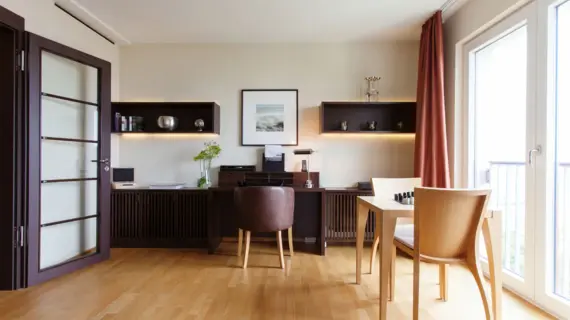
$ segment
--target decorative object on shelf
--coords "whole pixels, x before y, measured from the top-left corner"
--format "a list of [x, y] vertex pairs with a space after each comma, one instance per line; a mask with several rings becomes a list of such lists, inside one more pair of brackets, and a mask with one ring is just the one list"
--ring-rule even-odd
[[381, 77], [375, 76], [371, 76], [364, 78], [367, 82], [367, 89], [366, 94], [367, 100], [368, 102], [375, 101], [377, 97], [379, 92], [376, 86], [377, 81], [381, 80]]
[[196, 120], [195, 120], [194, 124], [197, 129], [198, 132], [202, 132], [204, 127], [204, 120], [202, 119], [198, 119]]
[[115, 115], [114, 120], [113, 130], [117, 132], [122, 131], [122, 118], [120, 113], [119, 112], [115, 112], [114, 115]]
[[310, 157], [315, 151], [312, 149], [297, 149], [293, 151], [295, 155], [307, 155], [307, 164], [306, 169], [307, 175], [307, 179], [304, 186], [306, 188], [313, 188], [313, 183], [310, 177]]
[[348, 129], [348, 122], [346, 121], [342, 121], [340, 127], [341, 131], [347, 131]]
[[178, 118], [171, 116], [159, 116], [157, 119], [157, 123], [159, 127], [159, 128], [164, 129], [168, 131], [174, 131], [178, 126]]
[[130, 116], [130, 131], [133, 132], [140, 132], [144, 131], [144, 118], [139, 116]]
[[368, 124], [368, 130], [372, 131], [376, 131], [377, 127], [377, 121], [370, 121], [366, 124]]
[[298, 145], [298, 89], [262, 89], [258, 90], [252, 89], [250, 90], [242, 90], [242, 119], [241, 146], [258, 146], [273, 145], [294, 146]]
[[211, 186], [211, 179], [210, 172], [211, 168], [212, 160], [218, 157], [222, 150], [220, 146], [215, 141], [205, 142], [205, 146], [198, 155], [194, 157], [194, 161], [200, 161], [201, 177], [199, 178], [197, 186], [200, 188], [207, 188]]
[[144, 127], [144, 118], [139, 116], [121, 116], [120, 119], [120, 127], [118, 131], [125, 132], [138, 132], [143, 131]]
[[120, 131], [124, 132], [131, 131], [129, 130], [128, 121], [128, 117], [122, 116], [121, 117], [121, 127]]

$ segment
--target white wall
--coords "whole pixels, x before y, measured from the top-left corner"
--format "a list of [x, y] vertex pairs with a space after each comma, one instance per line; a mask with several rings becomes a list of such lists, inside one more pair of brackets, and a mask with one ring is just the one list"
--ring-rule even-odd
[[456, 116], [459, 116], [462, 106], [456, 99], [461, 97], [456, 95], [461, 88], [456, 86], [456, 80], [460, 80], [461, 74], [459, 74], [461, 65], [457, 64], [457, 46], [463, 44], [495, 23], [515, 8], [518, 8], [529, 0], [470, 0], [444, 22], [445, 68], [446, 119], [452, 181], [456, 180], [455, 177], [460, 175], [459, 170], [467, 170], [460, 165], [463, 161], [462, 156], [462, 152], [459, 148], [455, 148], [456, 144], [455, 138], [460, 134], [461, 129], [456, 122]]
[[[56, 7], [53, 0], [0, 0], [0, 5], [24, 18], [26, 25], [26, 30], [33, 33], [76, 49], [110, 62], [112, 66], [112, 99], [115, 100], [119, 98], [119, 47], [110, 43]], [[112, 155], [118, 155], [118, 142], [116, 138], [112, 139]], [[111, 160], [113, 164], [118, 164], [118, 158], [114, 157]]]
[[[357, 137], [324, 136], [319, 134], [319, 106], [322, 100], [362, 100], [365, 92], [364, 76], [377, 75], [384, 77], [380, 84], [380, 96], [386, 100], [415, 100], [419, 42], [384, 44], [264, 44], [141, 45], [121, 47], [121, 101], [187, 101], [191, 100], [216, 101], [221, 105], [221, 136], [207, 138], [187, 136], [172, 137], [162, 136], [122, 136], [119, 149], [120, 165], [135, 168], [136, 181], [143, 184], [157, 182], [186, 182], [194, 186], [199, 176], [199, 165], [191, 160], [207, 140], [214, 139], [223, 147], [222, 155], [213, 166], [237, 164], [260, 164], [258, 147], [240, 147], [240, 90], [260, 88], [299, 88], [299, 147], [311, 147], [319, 152], [313, 156], [312, 169], [321, 172], [321, 186], [350, 186], [359, 181], [366, 181], [373, 177], [403, 177], [413, 175], [413, 137], [391, 136]], [[299, 171], [302, 157], [293, 156], [291, 148], [287, 148], [286, 170]]]

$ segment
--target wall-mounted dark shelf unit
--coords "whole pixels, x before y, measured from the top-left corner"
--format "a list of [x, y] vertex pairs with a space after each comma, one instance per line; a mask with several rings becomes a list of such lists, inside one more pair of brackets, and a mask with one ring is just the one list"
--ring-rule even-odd
[[[416, 121], [416, 102], [364, 102], [336, 101], [334, 102], [322, 102], [320, 109], [321, 125], [321, 133], [374, 133], [378, 134], [387, 133], [415, 133]], [[367, 127], [372, 120], [377, 122], [375, 130], [371, 130]], [[341, 124], [343, 121], [347, 121], [347, 130], [341, 130]]]
[[[113, 133], [185, 133], [208, 134], [220, 134], [220, 106], [214, 102], [113, 102], [112, 107], [111, 127]], [[122, 131], [120, 121], [116, 121], [115, 117], [117, 113], [124, 117], [138, 117], [143, 126], [139, 125], [133, 130], [126, 130]], [[178, 125], [176, 129], [172, 131], [166, 130], [159, 127], [157, 120], [159, 116], [172, 116], [178, 118]], [[201, 119], [205, 122], [202, 131], [198, 131], [198, 128], [194, 124], [197, 119]]]

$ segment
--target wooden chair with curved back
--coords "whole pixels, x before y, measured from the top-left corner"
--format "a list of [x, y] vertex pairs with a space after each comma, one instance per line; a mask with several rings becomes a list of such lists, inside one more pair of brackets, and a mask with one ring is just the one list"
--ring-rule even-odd
[[[487, 320], [491, 318], [489, 303], [483, 285], [483, 278], [477, 262], [476, 243], [478, 233], [481, 229], [491, 190], [471, 190], [424, 188], [415, 188], [415, 194], [413, 235], [411, 239], [396, 232], [395, 238], [401, 243], [405, 243], [412, 252], [414, 260], [413, 320], [417, 320], [419, 315], [419, 295], [420, 261], [442, 265], [453, 264], [466, 264], [474, 277], [482, 298]], [[440, 287], [447, 287], [447, 282]]]
[[[372, 178], [371, 182], [373, 190], [373, 195], [376, 197], [381, 197], [392, 200], [396, 193], [410, 192], [414, 190], [415, 187], [421, 187], [422, 183], [420, 178]], [[370, 273], [373, 272], [380, 239], [380, 235], [375, 227], [374, 240], [370, 257]], [[412, 225], [414, 220], [405, 218], [407, 219], [399, 219], [396, 228], [397, 230], [403, 227]], [[394, 272], [391, 272], [391, 282], [389, 296], [392, 300], [394, 296], [394, 284], [395, 276]], [[392, 255], [392, 265], [391, 270], [394, 271], [395, 265], [396, 249], [394, 248]], [[394, 241], [395, 246], [399, 245]], [[412, 256], [411, 253], [408, 255]]]

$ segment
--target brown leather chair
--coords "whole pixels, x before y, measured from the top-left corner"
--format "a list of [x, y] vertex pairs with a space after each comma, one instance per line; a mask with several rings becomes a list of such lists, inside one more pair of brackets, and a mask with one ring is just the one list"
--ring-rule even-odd
[[269, 187], [262, 186], [258, 187], [239, 187], [234, 190], [234, 201], [238, 213], [237, 222], [239, 230], [238, 249], [238, 257], [241, 253], [243, 230], [246, 230], [246, 243], [243, 269], [247, 268], [250, 243], [250, 236], [251, 232], [276, 232], [279, 250], [280, 266], [284, 269], [284, 261], [281, 231], [289, 229], [289, 243], [291, 255], [293, 255], [292, 238], [292, 230], [294, 211], [294, 189], [287, 187]]

